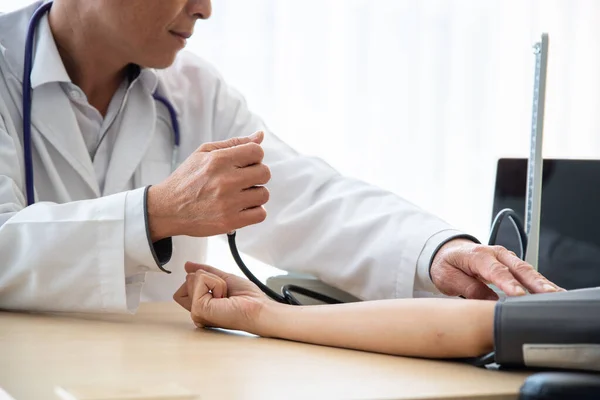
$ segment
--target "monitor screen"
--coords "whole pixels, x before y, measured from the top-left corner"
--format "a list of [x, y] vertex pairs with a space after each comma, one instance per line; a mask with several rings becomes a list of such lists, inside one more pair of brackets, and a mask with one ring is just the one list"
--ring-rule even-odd
[[[600, 160], [576, 160], [546, 159], [543, 164], [542, 195], [538, 271], [549, 279], [565, 289], [571, 289], [600, 286]], [[521, 158], [505, 159], [498, 160], [492, 220], [499, 211], [505, 208], [512, 208], [519, 216], [524, 224], [524, 218], [527, 172], [527, 159]], [[520, 255], [520, 250], [517, 233], [509, 220], [505, 218], [502, 223], [498, 234], [497, 243]]]

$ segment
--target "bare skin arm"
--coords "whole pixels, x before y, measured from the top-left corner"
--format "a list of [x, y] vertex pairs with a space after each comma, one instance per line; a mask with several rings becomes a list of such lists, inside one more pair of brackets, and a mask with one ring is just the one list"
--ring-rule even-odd
[[453, 358], [479, 356], [493, 350], [493, 322], [495, 301], [448, 299], [403, 299], [374, 301], [334, 305], [312, 306], [291, 306], [279, 304], [269, 299], [250, 281], [208, 266], [188, 263], [185, 268], [189, 272], [186, 283], [173, 295], [176, 301], [191, 312], [191, 317], [199, 327], [208, 326], [245, 331], [259, 335], [315, 344], [397, 355], [430, 358]]
[[481, 355], [493, 350], [493, 328], [494, 302], [486, 301], [438, 299], [400, 299], [335, 305], [298, 307], [281, 305], [271, 302], [266, 306], [260, 316], [254, 334], [323, 345], [355, 349], [388, 354], [433, 358], [470, 357]]

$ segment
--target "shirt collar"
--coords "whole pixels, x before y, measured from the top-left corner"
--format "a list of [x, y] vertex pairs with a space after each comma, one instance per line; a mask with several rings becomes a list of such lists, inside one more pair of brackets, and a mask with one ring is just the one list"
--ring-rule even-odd
[[49, 24], [47, 14], [40, 19], [37, 29], [35, 47], [34, 45], [33, 63], [31, 75], [31, 85], [32, 89], [47, 83], [56, 82], [72, 82], [66, 71], [55, 42]]
[[155, 93], [157, 89], [158, 83], [158, 75], [155, 69], [149, 68], [140, 68], [139, 79], [146, 90], [151, 94]]
[[130, 86], [139, 80], [143, 87], [151, 94], [155, 92], [158, 84], [158, 78], [157, 74], [155, 70], [150, 68], [143, 68], [135, 64], [130, 64], [127, 68], [127, 78], [129, 86]]

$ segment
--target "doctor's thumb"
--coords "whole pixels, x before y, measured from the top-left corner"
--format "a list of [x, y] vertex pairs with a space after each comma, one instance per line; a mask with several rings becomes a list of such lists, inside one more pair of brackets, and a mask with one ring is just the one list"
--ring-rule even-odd
[[259, 144], [261, 144], [264, 138], [264, 132], [262, 131], [257, 131], [248, 137], [252, 143], [253, 142]]

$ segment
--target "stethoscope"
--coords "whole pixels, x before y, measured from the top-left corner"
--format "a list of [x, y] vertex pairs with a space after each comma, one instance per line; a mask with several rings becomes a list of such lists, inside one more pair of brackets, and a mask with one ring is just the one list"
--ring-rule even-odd
[[[23, 112], [23, 146], [25, 170], [26, 193], [28, 206], [34, 204], [34, 187], [33, 164], [31, 144], [31, 115], [32, 103], [31, 99], [32, 91], [30, 76], [32, 71], [33, 43], [36, 29], [40, 19], [52, 7], [53, 1], [41, 5], [33, 14], [28, 26], [25, 47], [23, 81], [23, 100], [22, 104]], [[249, 280], [256, 284], [263, 292], [277, 302], [294, 305], [302, 304], [294, 297], [293, 292], [327, 303], [333, 304], [341, 302], [328, 296], [294, 285], [285, 285], [282, 289], [282, 296], [275, 292], [261, 282], [251, 273], [242, 260], [236, 246], [235, 239], [236, 231], [227, 234], [230, 249], [236, 263]], [[179, 153], [180, 139], [180, 130], [176, 112], [172, 104], [164, 97], [160, 95], [155, 91], [152, 95], [155, 101], [162, 103], [169, 112], [173, 134], [172, 170], [175, 169]]]

